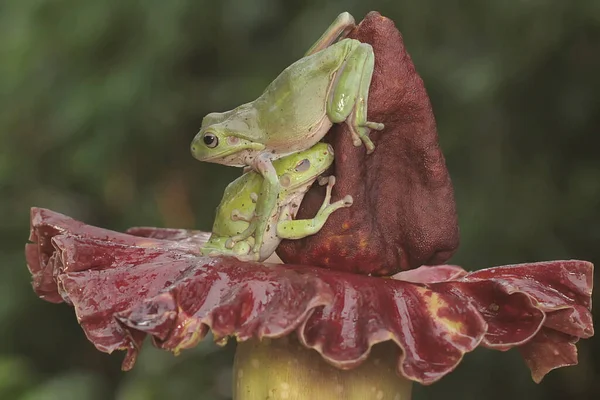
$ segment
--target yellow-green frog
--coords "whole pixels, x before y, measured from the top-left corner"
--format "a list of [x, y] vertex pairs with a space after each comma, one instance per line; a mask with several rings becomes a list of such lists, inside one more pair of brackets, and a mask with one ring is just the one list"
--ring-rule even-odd
[[263, 210], [268, 217], [268, 222], [265, 226], [265, 232], [261, 232], [263, 239], [258, 252], [252, 251], [255, 243], [255, 234], [243, 240], [235, 242], [230, 239], [246, 230], [260, 205], [256, 203], [262, 184], [263, 177], [255, 171], [249, 171], [228, 185], [221, 202], [218, 207], [211, 237], [201, 250], [203, 255], [232, 255], [243, 261], [263, 261], [273, 253], [282, 239], [299, 239], [320, 231], [330, 214], [343, 207], [349, 207], [352, 203], [352, 197], [348, 196], [334, 203], [330, 203], [332, 186], [336, 183], [333, 175], [319, 180], [319, 184], [327, 184], [326, 197], [320, 209], [312, 220], [294, 220], [302, 199], [312, 184], [333, 163], [334, 155], [332, 146], [320, 142], [311, 148], [276, 160], [273, 164], [281, 187], [275, 206], [270, 210]]

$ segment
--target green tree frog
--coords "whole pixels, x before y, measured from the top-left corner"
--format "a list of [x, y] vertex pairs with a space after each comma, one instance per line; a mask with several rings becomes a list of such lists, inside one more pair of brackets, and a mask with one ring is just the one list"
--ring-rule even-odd
[[[258, 200], [257, 215], [246, 231], [231, 239], [237, 241], [246, 239], [256, 230], [264, 230], [270, 215], [260, 212], [274, 208], [280, 187], [272, 162], [281, 157], [310, 148], [322, 139], [334, 123], [344, 122], [348, 125], [355, 145], [363, 143], [369, 153], [375, 148], [368, 135], [371, 129], [380, 130], [384, 128], [384, 124], [367, 121], [367, 111], [368, 95], [374, 67], [374, 55], [371, 45], [347, 38], [334, 43], [339, 38], [343, 38], [355, 25], [354, 18], [348, 13], [342, 13], [311, 48], [304, 57], [288, 67], [269, 85], [258, 99], [226, 112], [208, 114], [203, 120], [200, 130], [192, 142], [191, 149], [193, 156], [199, 160], [233, 166], [250, 166], [264, 177], [262, 190]], [[254, 250], [258, 252], [261, 242], [257, 239]]]
[[[232, 255], [243, 261], [263, 261], [273, 253], [282, 239], [299, 239], [318, 232], [322, 227], [331, 213], [343, 207], [349, 207], [352, 203], [352, 197], [348, 196], [334, 203], [330, 203], [332, 186], [336, 183], [333, 176], [320, 180], [320, 184], [327, 184], [326, 197], [320, 209], [314, 218], [307, 220], [294, 220], [302, 199], [315, 180], [332, 164], [334, 155], [332, 147], [324, 143], [319, 143], [311, 148], [276, 160], [273, 164], [281, 186], [275, 208], [266, 212], [269, 216], [264, 232], [255, 231], [253, 235], [242, 241], [233, 242], [231, 238], [246, 230], [255, 214], [257, 206], [256, 201], [262, 185], [262, 176], [254, 171], [247, 172], [227, 186], [221, 202], [218, 207], [211, 237], [201, 250], [203, 255]], [[262, 236], [260, 250], [256, 253], [252, 251], [257, 236]]]

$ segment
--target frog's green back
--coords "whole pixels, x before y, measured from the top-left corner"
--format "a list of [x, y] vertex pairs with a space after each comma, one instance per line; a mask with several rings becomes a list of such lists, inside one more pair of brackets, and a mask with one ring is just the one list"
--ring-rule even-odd
[[267, 142], [276, 144], [278, 140], [288, 140], [293, 136], [301, 137], [311, 130], [315, 128], [315, 123], [325, 117], [327, 95], [333, 78], [343, 61], [349, 45], [348, 41], [342, 41], [310, 56], [302, 58], [288, 67], [267, 87], [263, 93], [254, 103], [258, 116], [258, 124], [265, 133]]

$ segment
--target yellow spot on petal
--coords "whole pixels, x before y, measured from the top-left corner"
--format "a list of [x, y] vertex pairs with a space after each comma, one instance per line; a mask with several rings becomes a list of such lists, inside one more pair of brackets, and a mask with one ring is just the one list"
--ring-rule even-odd
[[462, 332], [464, 327], [462, 323], [439, 315], [441, 311], [445, 308], [449, 307], [448, 303], [441, 298], [438, 293], [432, 292], [426, 289], [422, 290], [428, 292], [429, 296], [425, 296], [428, 308], [433, 318], [435, 318], [436, 322], [443, 324], [450, 332], [454, 334], [458, 334]]
[[342, 229], [346, 230], [350, 228], [350, 224], [348, 222], [344, 222], [342, 225]]

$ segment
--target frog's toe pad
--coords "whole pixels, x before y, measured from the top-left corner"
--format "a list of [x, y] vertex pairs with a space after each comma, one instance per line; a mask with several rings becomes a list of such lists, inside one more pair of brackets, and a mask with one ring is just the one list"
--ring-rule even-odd
[[352, 205], [354, 201], [352, 196], [350, 195], [346, 195], [343, 199], [344, 204], [347, 208], [348, 207]]
[[328, 184], [329, 182], [329, 177], [324, 176], [320, 176], [318, 179], [318, 183], [320, 186], [324, 186]]
[[374, 130], [380, 131], [384, 129], [385, 127], [386, 126], [382, 123], [370, 122], [366, 122], [365, 125], [368, 128]]

